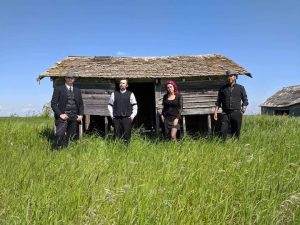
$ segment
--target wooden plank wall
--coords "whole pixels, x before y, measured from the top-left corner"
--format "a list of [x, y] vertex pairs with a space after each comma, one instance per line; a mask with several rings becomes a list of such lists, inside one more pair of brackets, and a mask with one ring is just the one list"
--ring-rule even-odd
[[91, 115], [109, 116], [109, 113], [107, 107], [111, 93], [113, 92], [115, 88], [115, 84], [109, 80], [84, 80], [82, 81], [77, 83], [77, 85], [81, 90], [83, 100], [84, 104], [84, 114]]
[[[183, 97], [183, 104], [184, 102], [183, 111], [183, 115], [195, 115], [212, 114], [214, 109], [217, 98], [218, 92], [221, 86], [225, 84], [225, 80], [199, 80], [195, 81], [174, 81], [176, 82]], [[164, 80], [162, 80], [161, 91], [161, 95], [155, 95], [159, 97], [156, 100], [157, 107], [160, 112], [162, 109], [162, 100], [164, 93], [165, 95], [164, 84], [167, 82]]]
[[275, 109], [273, 108], [265, 107], [261, 107], [261, 114], [274, 115], [275, 115]]
[[290, 115], [296, 116], [300, 116], [300, 104], [296, 104], [296, 105], [290, 107]]

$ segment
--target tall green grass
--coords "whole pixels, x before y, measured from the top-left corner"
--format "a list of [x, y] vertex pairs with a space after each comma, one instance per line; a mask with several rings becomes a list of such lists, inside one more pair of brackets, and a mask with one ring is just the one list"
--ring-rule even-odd
[[240, 141], [232, 139], [222, 142], [213, 137], [194, 139], [186, 137], [177, 142], [168, 142], [142, 136], [135, 133], [129, 146], [125, 148], [122, 143], [94, 136], [86, 136], [62, 151], [51, 151], [51, 144], [47, 139], [51, 135], [53, 121], [40, 118], [0, 118], [0, 188], [0, 224], [300, 224], [300, 118], [259, 116], [246, 116]]

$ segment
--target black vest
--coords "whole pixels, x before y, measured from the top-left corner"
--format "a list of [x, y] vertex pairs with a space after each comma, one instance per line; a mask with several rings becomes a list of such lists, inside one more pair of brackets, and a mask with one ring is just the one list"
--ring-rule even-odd
[[123, 94], [119, 91], [115, 91], [114, 94], [114, 99], [113, 112], [113, 116], [116, 117], [130, 117], [130, 116], [132, 113], [132, 107], [130, 101], [130, 97], [132, 93], [133, 92], [127, 91]]
[[67, 102], [66, 106], [65, 111], [67, 114], [75, 114], [76, 116], [77, 112], [77, 106], [75, 100], [74, 93], [72, 91], [68, 90], [67, 93]]
[[243, 94], [243, 88], [241, 85], [235, 84], [233, 87], [233, 88], [228, 85], [223, 86], [220, 91], [220, 99], [222, 104], [222, 108], [224, 111], [233, 110], [241, 110], [241, 102]]

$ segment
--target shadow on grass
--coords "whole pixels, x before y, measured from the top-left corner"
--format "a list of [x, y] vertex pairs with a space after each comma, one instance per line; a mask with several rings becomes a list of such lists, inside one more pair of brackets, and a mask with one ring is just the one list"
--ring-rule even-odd
[[[141, 128], [136, 128], [132, 130], [132, 139], [141, 139], [146, 141], [150, 143], [156, 144], [160, 142], [166, 142], [173, 141], [166, 138], [165, 138], [163, 133], [159, 131], [158, 135], [155, 131], [148, 132]], [[219, 139], [217, 134], [208, 134], [198, 132], [196, 133], [188, 133], [183, 135], [183, 133], [182, 132], [177, 135], [177, 141], [184, 141], [193, 140], [193, 141], [201, 139], [201, 140], [210, 141], [221, 141], [221, 139]], [[84, 133], [85, 138], [86, 137], [95, 137], [104, 138], [107, 143], [113, 144], [122, 143], [122, 140], [115, 139], [114, 136], [113, 131], [109, 131], [108, 134], [104, 135], [104, 133], [97, 130], [93, 130], [92, 132], [90, 131]], [[47, 140], [49, 144], [54, 150], [54, 141], [55, 137], [53, 127], [46, 126], [41, 130], [39, 132], [39, 136], [42, 138]]]
[[55, 137], [53, 128], [48, 126], [44, 127], [39, 133], [39, 136], [44, 139], [46, 139], [51, 146], [53, 146], [54, 142], [54, 137]]
[[[222, 141], [219, 137], [219, 133], [210, 133], [212, 134], [201, 132], [189, 132], [184, 134], [182, 130], [177, 132], [177, 141], [184, 141], [191, 140], [195, 141], [201, 139], [201, 140], [214, 141]], [[158, 135], [155, 131], [149, 132], [139, 128], [140, 129], [134, 129], [133, 132], [133, 136], [143, 139], [152, 143], [162, 142], [166, 142], [173, 141], [169, 138], [165, 137], [163, 132], [159, 132]]]
[[45, 127], [39, 132], [39, 136], [43, 138], [47, 139], [48, 142], [53, 142], [54, 138], [55, 134], [54, 136], [54, 132], [53, 128], [52, 128], [48, 126], [46, 127]]

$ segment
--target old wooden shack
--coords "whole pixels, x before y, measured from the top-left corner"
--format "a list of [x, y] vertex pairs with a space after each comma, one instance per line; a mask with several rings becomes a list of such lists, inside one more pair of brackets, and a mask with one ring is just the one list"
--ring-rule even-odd
[[129, 90], [134, 91], [138, 104], [138, 114], [135, 122], [135, 126], [142, 126], [145, 130], [159, 132], [160, 125], [159, 116], [162, 106], [162, 98], [165, 92], [164, 85], [168, 79], [172, 79], [176, 81], [183, 96], [184, 106], [183, 114], [182, 118], [183, 132], [190, 131], [211, 131], [214, 125], [212, 122], [212, 115], [217, 95], [218, 89], [226, 82], [225, 71], [230, 68], [242, 75], [252, 76], [249, 72], [235, 62], [220, 54], [212, 54], [208, 55], [182, 56], [150, 57], [126, 57], [94, 56], [90, 57], [84, 56], [69, 56], [54, 65], [37, 77], [40, 80], [45, 77], [50, 77], [54, 86], [64, 83], [63, 77], [71, 68], [77, 75], [77, 80], [75, 84], [81, 89], [84, 103], [84, 129], [88, 130], [98, 126], [101, 129], [106, 133], [109, 127], [110, 120], [107, 106], [110, 95], [115, 90], [118, 79], [123, 78], [129, 78]]
[[300, 116], [300, 85], [296, 86], [293, 86], [285, 87], [266, 100], [261, 106], [261, 113], [263, 114], [276, 115], [287, 115]]

